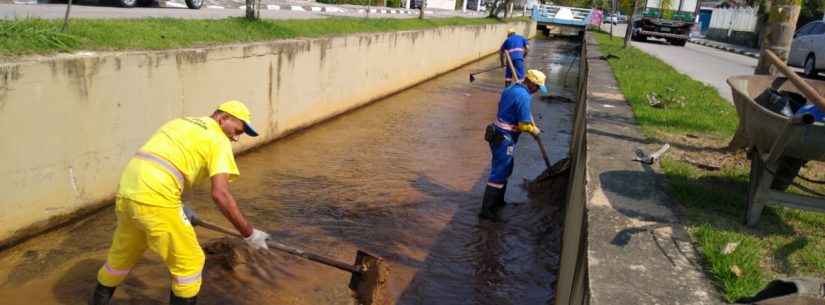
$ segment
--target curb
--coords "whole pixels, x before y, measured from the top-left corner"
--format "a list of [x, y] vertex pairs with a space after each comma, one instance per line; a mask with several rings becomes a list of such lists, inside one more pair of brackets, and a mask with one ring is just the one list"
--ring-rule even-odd
[[696, 44], [721, 50], [728, 52], [744, 55], [749, 57], [759, 59], [759, 54], [753, 52], [740, 49], [724, 45], [714, 43], [703, 40], [689, 39], [689, 42]]

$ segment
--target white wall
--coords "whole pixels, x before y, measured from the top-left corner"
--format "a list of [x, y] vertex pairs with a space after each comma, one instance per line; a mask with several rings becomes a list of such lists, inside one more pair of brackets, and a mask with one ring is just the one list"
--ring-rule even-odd
[[454, 0], [427, 0], [426, 5], [427, 8], [434, 8], [441, 9], [454, 10], [455, 8], [456, 1]]

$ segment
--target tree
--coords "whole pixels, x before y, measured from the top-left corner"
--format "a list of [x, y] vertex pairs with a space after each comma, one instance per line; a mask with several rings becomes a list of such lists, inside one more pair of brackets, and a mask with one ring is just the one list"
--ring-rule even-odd
[[764, 28], [763, 39], [761, 46], [761, 55], [754, 73], [756, 74], [769, 75], [773, 74], [770, 63], [766, 60], [765, 50], [772, 50], [782, 61], [787, 61], [788, 54], [795, 30], [800, 11], [801, 4], [801, 0], [772, 0], [767, 11], [767, 23]]
[[247, 19], [252, 20], [256, 20], [260, 18], [260, 4], [261, 6], [260, 0], [246, 0], [246, 13], [245, 15]]
[[64, 20], [61, 32], [67, 32], [68, 30], [70, 13], [72, 5], [73, 0], [68, 0], [67, 3], [67, 8], [66, 8]]

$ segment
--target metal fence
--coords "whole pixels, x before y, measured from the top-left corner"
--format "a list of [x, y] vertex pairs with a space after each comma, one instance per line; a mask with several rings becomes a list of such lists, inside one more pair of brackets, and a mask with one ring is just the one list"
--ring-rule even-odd
[[741, 8], [717, 8], [712, 10], [712, 13], [709, 28], [714, 29], [722, 29], [730, 31], [749, 32], [754, 32], [757, 24], [757, 8], [747, 7]]

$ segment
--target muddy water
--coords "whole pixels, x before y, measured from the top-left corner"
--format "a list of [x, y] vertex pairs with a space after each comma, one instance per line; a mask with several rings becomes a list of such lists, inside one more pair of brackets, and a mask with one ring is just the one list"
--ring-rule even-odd
[[[388, 287], [394, 304], [551, 304], [559, 254], [559, 221], [556, 204], [528, 199], [524, 191], [517, 186], [509, 187], [503, 224], [480, 223], [477, 217], [491, 155], [483, 137], [483, 127], [494, 118], [502, 77], [501, 71], [481, 75], [470, 85], [467, 73], [496, 65], [497, 57], [490, 57], [338, 118], [247, 153], [238, 159], [242, 176], [231, 187], [244, 212], [255, 226], [268, 230], [280, 241], [351, 263], [358, 248], [386, 258], [392, 269]], [[114, 227], [113, 210], [104, 211], [0, 253], [0, 299], [2, 304], [83, 304], [94, 284], [96, 269], [102, 264]], [[278, 253], [253, 255], [233, 272], [211, 264], [206, 273], [199, 304], [349, 304], [348, 273]], [[527, 61], [528, 67], [551, 71], [549, 76], [552, 93], [574, 98], [578, 75], [574, 41], [535, 41]], [[148, 252], [117, 292], [113, 304], [166, 304], [168, 297], [169, 276], [156, 256]], [[558, 160], [567, 154], [573, 104], [535, 100], [533, 109], [552, 159]], [[545, 168], [533, 140], [523, 136], [516, 150], [516, 166], [511, 185], [539, 174]], [[201, 186], [184, 197], [203, 218], [226, 225], [210, 202], [207, 187]], [[198, 228], [199, 239], [205, 242], [222, 236]]]

